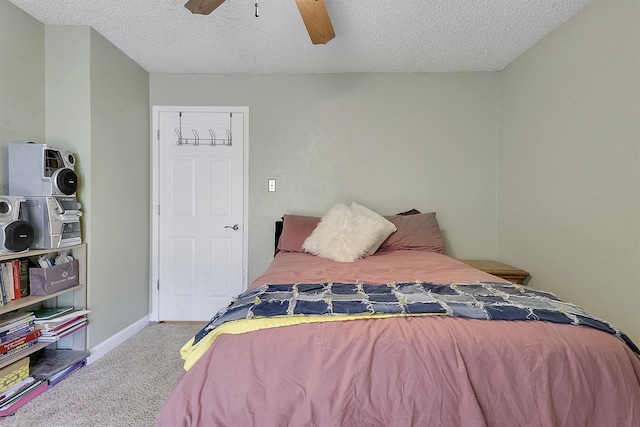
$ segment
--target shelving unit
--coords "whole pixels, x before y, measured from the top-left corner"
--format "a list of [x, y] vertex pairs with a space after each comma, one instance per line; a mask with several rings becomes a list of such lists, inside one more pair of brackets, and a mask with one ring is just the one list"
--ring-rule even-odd
[[[38, 256], [67, 251], [78, 261], [79, 284], [75, 286], [50, 295], [42, 296], [30, 296], [10, 301], [5, 305], [0, 306], [0, 314], [26, 308], [57, 307], [71, 306], [86, 309], [87, 305], [86, 280], [86, 243], [62, 248], [39, 250], [31, 250], [26, 252], [1, 255], [0, 262], [21, 258]], [[0, 360], [0, 368], [1, 368], [45, 348], [56, 349], [87, 350], [87, 340], [86, 327], [68, 336], [54, 342], [39, 342], [34, 345], [16, 353], [5, 359]]]

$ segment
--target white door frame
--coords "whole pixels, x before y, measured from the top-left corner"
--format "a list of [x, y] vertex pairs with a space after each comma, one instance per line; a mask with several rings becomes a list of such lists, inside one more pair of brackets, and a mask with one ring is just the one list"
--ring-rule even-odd
[[244, 118], [243, 122], [244, 130], [243, 153], [243, 178], [244, 182], [243, 191], [243, 223], [241, 228], [243, 241], [242, 266], [243, 270], [242, 279], [242, 290], [247, 289], [248, 265], [248, 184], [249, 122], [249, 107], [237, 106], [229, 107], [207, 106], [152, 106], [151, 162], [151, 184], [152, 188], [150, 212], [151, 220], [150, 291], [150, 321], [159, 321], [159, 293], [158, 289], [159, 275], [159, 170], [159, 116], [161, 112], [202, 112], [225, 113], [242, 113]]

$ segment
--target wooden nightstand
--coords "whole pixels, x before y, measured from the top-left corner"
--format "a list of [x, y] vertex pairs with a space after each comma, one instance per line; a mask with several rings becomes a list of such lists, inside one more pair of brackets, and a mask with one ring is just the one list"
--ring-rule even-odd
[[488, 273], [502, 278], [516, 284], [522, 284], [525, 278], [529, 276], [528, 272], [519, 268], [493, 260], [459, 260], [462, 262], [470, 266]]

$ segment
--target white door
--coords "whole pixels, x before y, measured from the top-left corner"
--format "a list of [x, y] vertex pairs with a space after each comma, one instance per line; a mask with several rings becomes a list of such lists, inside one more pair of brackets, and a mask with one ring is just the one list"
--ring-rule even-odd
[[244, 228], [245, 224], [244, 189], [244, 114], [236, 112], [186, 111], [158, 111], [158, 239], [158, 320], [170, 320], [197, 321], [208, 320], [220, 309], [227, 306], [232, 298], [244, 290]]

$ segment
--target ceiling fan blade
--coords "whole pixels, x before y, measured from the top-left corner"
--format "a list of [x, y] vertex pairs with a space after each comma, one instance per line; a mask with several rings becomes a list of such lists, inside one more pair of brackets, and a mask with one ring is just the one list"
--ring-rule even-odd
[[226, 0], [189, 0], [184, 6], [188, 9], [194, 14], [208, 15]]
[[302, 18], [313, 44], [325, 44], [336, 36], [335, 35], [334, 31], [324, 0], [296, 0], [296, 3]]

